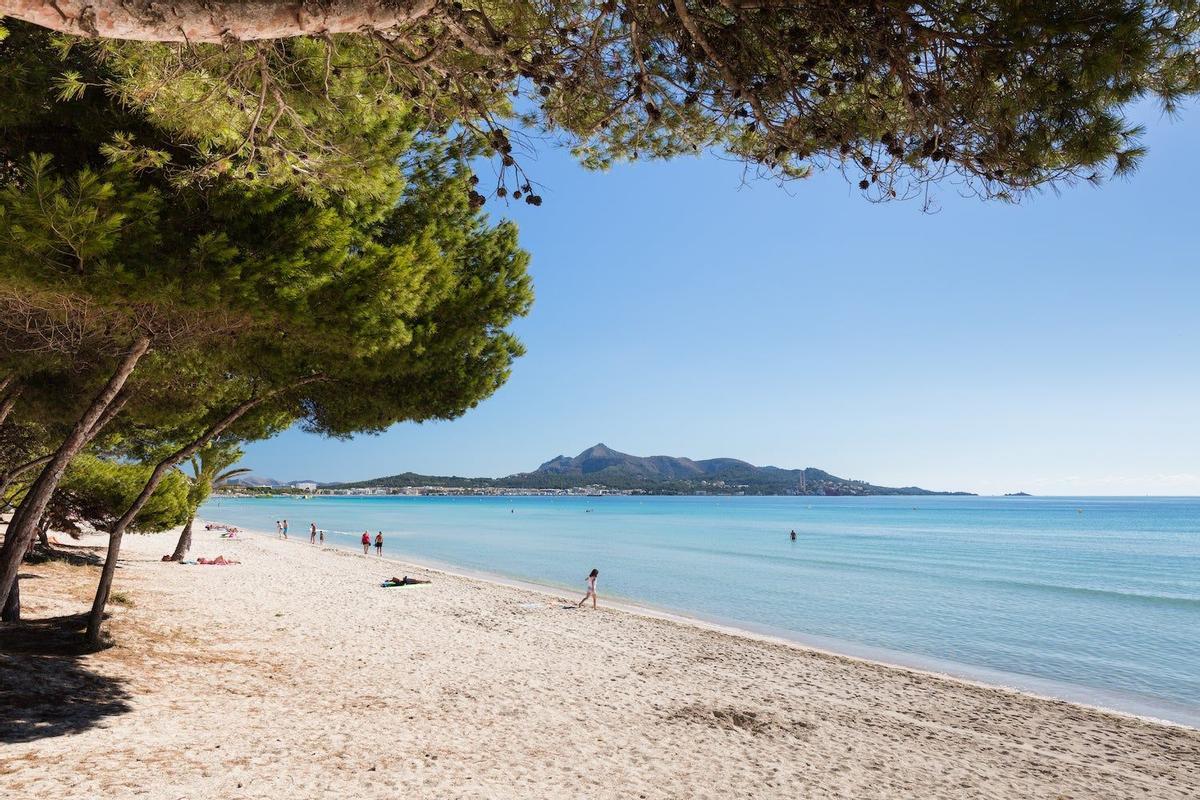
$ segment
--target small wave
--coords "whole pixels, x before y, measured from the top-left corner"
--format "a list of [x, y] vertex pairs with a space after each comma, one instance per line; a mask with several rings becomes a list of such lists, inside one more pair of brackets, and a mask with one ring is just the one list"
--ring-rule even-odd
[[976, 579], [982, 583], [1003, 587], [1015, 587], [1075, 596], [1094, 597], [1143, 603], [1153, 605], [1165, 605], [1191, 609], [1200, 608], [1200, 597], [1155, 594], [1099, 588], [1006, 579]]
[[921, 562], [906, 559], [905, 563], [876, 558], [863, 558], [859, 560], [822, 557], [768, 554], [707, 547], [681, 547], [677, 549], [699, 553], [705, 553], [762, 562], [781, 563], [791, 562], [808, 566], [830, 567], [864, 573], [886, 573], [917, 576], [929, 579], [992, 586], [1004, 589], [1022, 589], [1085, 597], [1092, 597], [1190, 609], [1200, 608], [1200, 597], [1148, 593], [1006, 578], [971, 575], [959, 571], [965, 568], [979, 568], [982, 564], [955, 563], [951, 560], [928, 562], [918, 567]]

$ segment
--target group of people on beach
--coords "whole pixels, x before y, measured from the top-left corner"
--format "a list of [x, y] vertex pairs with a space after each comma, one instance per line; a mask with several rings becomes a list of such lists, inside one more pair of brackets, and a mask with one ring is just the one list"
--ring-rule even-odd
[[[382, 531], [378, 531], [373, 540], [368, 530], [364, 530], [360, 540], [364, 555], [369, 555], [372, 544], [374, 544], [376, 555], [382, 556], [384, 539]], [[586, 593], [576, 606], [581, 608], [590, 597], [594, 610], [597, 606], [596, 584], [599, 573], [598, 569], [592, 569], [586, 580]], [[324, 529], [318, 529], [315, 521], [310, 523], [310, 544], [324, 543]], [[277, 538], [287, 539], [289, 527], [286, 519], [276, 520]], [[412, 582], [406, 575], [405, 582]], [[392, 585], [407, 585], [397, 582]], [[791, 538], [796, 539], [794, 530]], [[397, 581], [393, 577], [392, 582]]]
[[[364, 555], [369, 554], [370, 547], [372, 541], [369, 532], [364, 530], [361, 539]], [[383, 547], [383, 534], [379, 530], [374, 539], [374, 544], [377, 555], [381, 556]]]
[[[315, 521], [310, 523], [310, 544], [324, 543], [324, 530], [318, 528]], [[277, 538], [288, 539], [289, 524], [287, 519], [276, 520]], [[381, 530], [375, 536], [373, 542], [377, 555], [382, 555], [384, 537]], [[368, 554], [372, 543], [372, 539], [368, 531], [364, 531], [361, 538], [364, 554]]]
[[[324, 530], [318, 528], [315, 522], [310, 522], [310, 544], [324, 543]], [[277, 538], [288, 539], [289, 524], [287, 520], [276, 520]]]
[[205, 526], [205, 530], [219, 530], [223, 532], [219, 535], [223, 539], [232, 539], [237, 538], [238, 533], [240, 533], [240, 529], [235, 526], [217, 523], [218, 524], [208, 523]]

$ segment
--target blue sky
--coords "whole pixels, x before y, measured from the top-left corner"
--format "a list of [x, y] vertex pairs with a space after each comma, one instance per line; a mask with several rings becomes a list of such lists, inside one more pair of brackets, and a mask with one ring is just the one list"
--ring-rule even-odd
[[835, 173], [782, 187], [766, 182], [743, 183], [741, 165], [711, 156], [622, 166], [604, 174], [588, 173], [548, 142], [529, 165], [546, 203], [539, 208], [490, 201], [489, 212], [519, 222], [538, 297], [532, 314], [514, 327], [529, 349], [506, 386], [464, 418], [451, 422], [401, 425], [384, 434], [339, 443], [294, 431], [248, 447], [244, 464], [277, 479], [350, 480], [400, 472], [496, 476], [527, 470], [560, 453], [573, 454], [597, 442], [640, 455], [728, 456], [786, 467], [813, 466], [875, 483], [995, 493], [1022, 490], [1040, 494], [1200, 494], [1200, 269], [1200, 218], [1193, 192], [1200, 179], [1200, 114], [1168, 121], [1146, 106], [1148, 157], [1133, 179], [1040, 194], [1014, 206], [960, 198], [951, 184], [937, 188], [940, 212], [923, 214], [919, 201], [872, 206]]

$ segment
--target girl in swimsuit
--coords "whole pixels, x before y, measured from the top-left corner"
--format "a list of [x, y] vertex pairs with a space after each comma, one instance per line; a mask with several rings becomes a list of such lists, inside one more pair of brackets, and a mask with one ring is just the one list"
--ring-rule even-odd
[[597, 598], [596, 591], [596, 583], [598, 576], [598, 569], [593, 569], [590, 573], [587, 579], [587, 590], [585, 595], [578, 604], [577, 607], [581, 607], [589, 597], [592, 599], [594, 610], [596, 607]]

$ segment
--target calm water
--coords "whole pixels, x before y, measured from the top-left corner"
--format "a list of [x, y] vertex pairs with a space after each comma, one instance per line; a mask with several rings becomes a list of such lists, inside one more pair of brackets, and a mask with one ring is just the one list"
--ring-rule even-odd
[[293, 537], [306, 539], [309, 521], [331, 532], [332, 543], [355, 547], [363, 529], [384, 530], [387, 553], [581, 591], [587, 570], [600, 568], [599, 591], [703, 618], [775, 633], [851, 653], [934, 669], [1200, 726], [1200, 498], [831, 498], [680, 497], [666, 498], [389, 498], [221, 499], [208, 502], [201, 516], [269, 532], [278, 518], [288, 517]]

